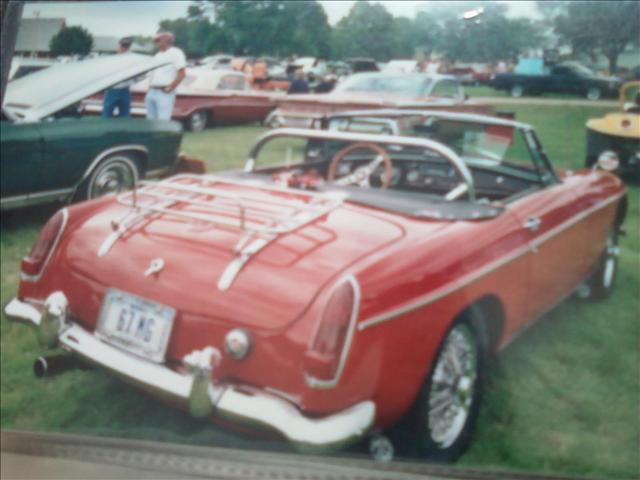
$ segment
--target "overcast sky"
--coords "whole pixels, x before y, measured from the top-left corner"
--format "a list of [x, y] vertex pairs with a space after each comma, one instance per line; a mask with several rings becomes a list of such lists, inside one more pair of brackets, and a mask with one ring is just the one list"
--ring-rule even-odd
[[[25, 6], [23, 16], [29, 18], [36, 16], [45, 17], [64, 17], [69, 25], [82, 25], [95, 35], [123, 36], [128, 35], [151, 35], [157, 31], [160, 20], [185, 17], [190, 1], [153, 1], [79, 2], [28, 2]], [[382, 4], [395, 16], [413, 17], [418, 10], [429, 6], [430, 1], [373, 1]], [[333, 25], [349, 12], [355, 1], [329, 1], [319, 1], [324, 7], [330, 22]], [[537, 13], [534, 1], [504, 1], [499, 3], [508, 4], [510, 16], [535, 16]]]

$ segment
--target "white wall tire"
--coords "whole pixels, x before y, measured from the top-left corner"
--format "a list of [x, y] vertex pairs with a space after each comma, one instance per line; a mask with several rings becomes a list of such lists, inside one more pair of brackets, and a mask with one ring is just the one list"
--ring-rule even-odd
[[108, 157], [99, 163], [93, 170], [90, 175], [80, 188], [77, 197], [81, 200], [90, 200], [107, 195], [114, 194], [130, 189], [137, 183], [140, 175], [139, 168], [132, 156], [125, 153], [119, 153]]
[[595, 101], [600, 99], [602, 94], [600, 88], [596, 87], [591, 87], [587, 90], [586, 94], [586, 98], [590, 100]]
[[521, 84], [516, 84], [515, 86], [514, 84], [510, 91], [511, 96], [515, 98], [519, 98], [523, 96], [524, 94], [524, 88]]
[[603, 300], [607, 298], [612, 294], [615, 287], [618, 269], [618, 254], [619, 250], [618, 243], [618, 236], [615, 227], [609, 234], [605, 250], [602, 254], [596, 269], [586, 284], [588, 288], [588, 295], [581, 297], [588, 300]]
[[208, 123], [208, 113], [202, 110], [198, 110], [200, 111], [193, 112], [189, 117], [187, 122], [187, 126], [190, 131], [195, 132], [199, 132], [204, 131]]

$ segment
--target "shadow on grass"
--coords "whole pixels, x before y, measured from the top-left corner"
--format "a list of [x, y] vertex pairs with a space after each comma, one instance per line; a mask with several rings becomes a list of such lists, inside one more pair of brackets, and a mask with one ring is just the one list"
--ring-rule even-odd
[[0, 227], [1, 234], [8, 234], [13, 233], [20, 229], [41, 227], [55, 212], [65, 205], [59, 204], [53, 204], [21, 208], [13, 210], [3, 211], [1, 216]]

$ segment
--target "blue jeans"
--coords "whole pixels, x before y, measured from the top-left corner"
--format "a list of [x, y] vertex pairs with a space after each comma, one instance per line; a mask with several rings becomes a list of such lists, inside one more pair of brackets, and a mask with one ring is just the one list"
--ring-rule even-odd
[[175, 89], [172, 93], [167, 93], [160, 89], [156, 88], [150, 88], [147, 93], [145, 99], [145, 105], [147, 113], [147, 118], [151, 119], [166, 120], [170, 120], [171, 118], [176, 96]]
[[102, 113], [102, 117], [109, 118], [115, 116], [114, 112], [117, 107], [118, 111], [117, 117], [127, 117], [130, 115], [131, 95], [129, 88], [123, 88], [119, 89], [111, 89], [106, 91], [104, 96]]

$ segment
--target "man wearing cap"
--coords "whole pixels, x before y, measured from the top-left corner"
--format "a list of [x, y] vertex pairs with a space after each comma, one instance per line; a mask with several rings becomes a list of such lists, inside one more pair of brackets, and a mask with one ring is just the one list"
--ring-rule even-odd
[[169, 32], [159, 32], [154, 39], [155, 46], [158, 50], [154, 58], [167, 61], [170, 63], [151, 72], [150, 79], [150, 86], [145, 98], [145, 103], [147, 114], [147, 118], [165, 120], [170, 120], [175, 100], [176, 93], [175, 90], [185, 76], [186, 60], [184, 53], [178, 48], [173, 46], [174, 36]]
[[[131, 98], [130, 87], [134, 82], [134, 80], [126, 80], [115, 85], [110, 89], [105, 92], [103, 101], [102, 116], [108, 118], [115, 116], [122, 117], [128, 117], [130, 113]], [[132, 42], [132, 38], [124, 37], [119, 42], [118, 54], [125, 54], [129, 52]], [[114, 114], [117, 108], [117, 115]]]

